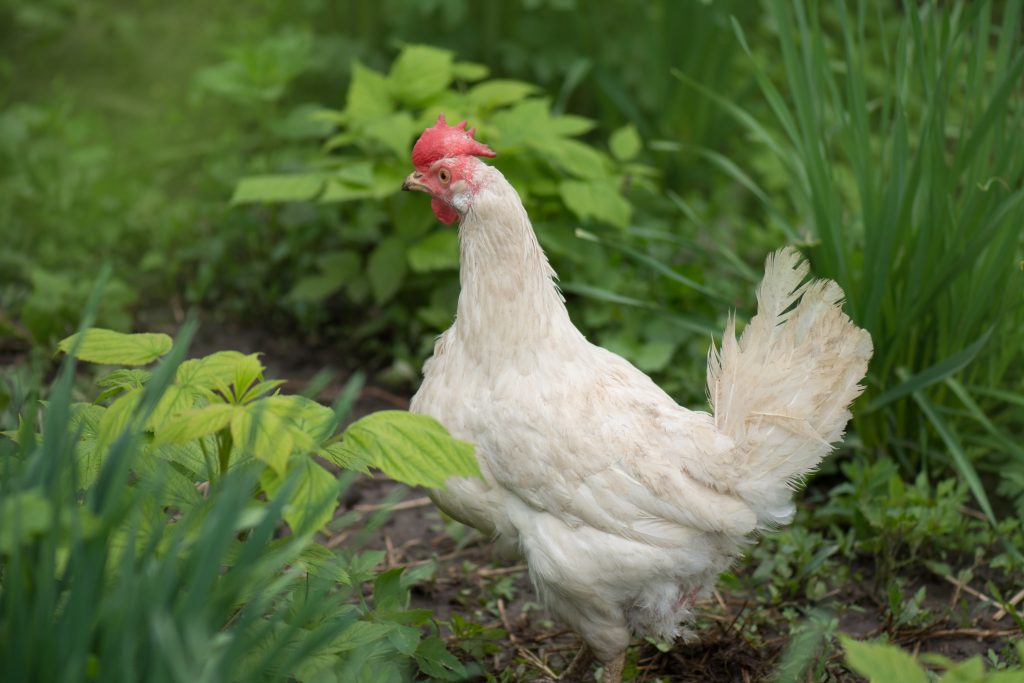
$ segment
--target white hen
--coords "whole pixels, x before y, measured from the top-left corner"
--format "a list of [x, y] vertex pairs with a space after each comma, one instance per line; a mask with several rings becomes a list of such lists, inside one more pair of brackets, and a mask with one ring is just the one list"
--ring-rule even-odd
[[[769, 257], [758, 294], [758, 313], [737, 342], [730, 321], [720, 353], [711, 349], [707, 387], [714, 414], [684, 409], [625, 359], [588, 342], [571, 322], [549, 266], [516, 191], [499, 172], [475, 157], [495, 155], [464, 128], [446, 126], [443, 117], [418, 140], [413, 153], [414, 170], [403, 188], [429, 192], [436, 216], [448, 224], [459, 218], [461, 292], [455, 322], [438, 340], [410, 410], [435, 416], [454, 435], [474, 443], [484, 479], [455, 479], [434, 498], [450, 516], [478, 529], [525, 559], [534, 585], [548, 610], [575, 630], [605, 667], [605, 681], [618, 681], [631, 635], [675, 638], [697, 598], [710, 591], [718, 574], [731, 564], [754, 531], [790, 521], [792, 485], [818, 464], [842, 435], [873, 349], [868, 333], [854, 326], [841, 310], [842, 290], [831, 280], [801, 284], [809, 270], [794, 250], [784, 249]], [[575, 674], [588, 657], [578, 657]]]

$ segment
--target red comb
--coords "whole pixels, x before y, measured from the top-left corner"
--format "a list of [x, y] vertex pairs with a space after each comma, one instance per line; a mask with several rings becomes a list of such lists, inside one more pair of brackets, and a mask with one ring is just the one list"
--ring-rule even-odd
[[488, 146], [473, 139], [475, 128], [466, 129], [467, 122], [463, 121], [455, 126], [448, 126], [442, 113], [434, 126], [426, 129], [415, 144], [412, 153], [412, 163], [418, 170], [425, 170], [442, 158], [458, 156], [476, 156], [495, 157], [496, 155]]

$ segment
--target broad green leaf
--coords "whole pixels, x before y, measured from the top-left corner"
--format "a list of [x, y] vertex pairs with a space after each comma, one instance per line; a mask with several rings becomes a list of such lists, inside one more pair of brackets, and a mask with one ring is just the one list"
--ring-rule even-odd
[[216, 403], [204, 407], [185, 411], [165, 421], [155, 432], [154, 446], [160, 446], [166, 444], [182, 444], [196, 440], [219, 431], [228, 426], [236, 411], [245, 410], [237, 406], [221, 403]]
[[394, 479], [406, 484], [439, 487], [449, 478], [454, 476], [481, 477], [480, 470], [471, 444], [452, 438], [440, 423], [430, 417], [401, 411], [381, 411], [364, 417], [348, 427], [341, 442], [343, 447]]
[[407, 609], [409, 602], [409, 591], [403, 587], [401, 579], [403, 568], [399, 567], [382, 572], [376, 578], [374, 582], [373, 596], [375, 609], [381, 611], [397, 611]]
[[271, 466], [277, 473], [283, 475], [287, 467], [289, 457], [294, 447], [294, 442], [288, 422], [271, 411], [263, 408], [259, 401], [234, 411], [231, 416], [230, 427], [235, 451], [242, 453], [248, 453]]
[[[540, 155], [568, 173], [579, 178], [609, 182], [609, 165], [607, 157], [600, 152], [579, 141], [567, 138], [554, 137], [556, 138], [531, 138], [526, 142]], [[618, 195], [617, 189], [614, 194]]]
[[581, 220], [594, 219], [623, 229], [628, 227], [631, 215], [632, 207], [619, 193], [616, 187], [609, 182], [568, 180], [562, 182], [559, 187], [560, 194], [567, 207]]
[[96, 382], [98, 387], [105, 389], [96, 400], [99, 401], [127, 390], [141, 388], [150, 377], [149, 371], [134, 368], [130, 369], [117, 369]]
[[634, 125], [630, 124], [615, 131], [608, 142], [612, 153], [619, 161], [629, 161], [635, 158], [639, 153], [642, 147], [642, 142], [638, 133]]
[[203, 394], [195, 388], [187, 386], [171, 385], [164, 391], [146, 424], [146, 428], [156, 430], [175, 415], [194, 407], [197, 401]]
[[409, 264], [412, 270], [419, 273], [458, 268], [459, 264], [459, 249], [457, 233], [453, 230], [443, 230], [428, 235], [408, 250], [407, 255]]
[[104, 452], [125, 429], [141, 398], [142, 390], [138, 389], [126, 392], [115, 400], [104, 412], [98, 423], [97, 432], [97, 448]]
[[512, 80], [494, 79], [473, 87], [468, 94], [468, 99], [481, 108], [488, 109], [511, 104], [518, 102], [538, 91], [538, 87], [529, 83]]
[[258, 353], [246, 354], [236, 351], [220, 351], [199, 359], [194, 359], [183, 362], [176, 371], [175, 383], [182, 386], [187, 386], [198, 389], [211, 390], [232, 384], [239, 373], [248, 376], [260, 376], [264, 369]]
[[336, 442], [329, 445], [318, 452], [318, 455], [328, 461], [340, 468], [350, 470], [366, 473], [369, 473], [369, 463], [356, 451], [349, 449], [340, 442]]
[[174, 342], [167, 334], [151, 333], [128, 334], [100, 328], [91, 328], [81, 333], [77, 333], [61, 341], [57, 346], [60, 351], [70, 353], [75, 346], [74, 353], [78, 359], [94, 363], [112, 365], [144, 365], [152, 362], [169, 352]]
[[417, 648], [415, 658], [422, 672], [436, 679], [454, 681], [463, 680], [468, 676], [464, 665], [448, 651], [443, 640], [436, 636], [432, 635], [423, 639]]
[[550, 118], [547, 125], [547, 133], [562, 136], [576, 136], [581, 135], [595, 128], [596, 124], [593, 120], [584, 117], [572, 115], [563, 115]]
[[231, 199], [232, 204], [289, 202], [308, 201], [313, 199], [322, 191], [325, 181], [324, 175], [317, 173], [307, 173], [305, 174], [277, 175], [265, 175], [251, 176], [241, 179], [237, 184]]
[[405, 111], [400, 111], [368, 122], [362, 127], [361, 131], [365, 138], [375, 140], [385, 146], [399, 158], [406, 159], [411, 151], [413, 138], [421, 131], [411, 115]]
[[13, 493], [7, 493], [0, 500], [0, 554], [11, 554], [16, 547], [26, 544], [36, 535], [46, 532], [50, 527], [53, 517], [50, 502], [39, 489], [30, 489]]
[[390, 114], [393, 110], [387, 77], [362, 65], [357, 60], [352, 63], [352, 78], [349, 86], [346, 103], [345, 114], [349, 123], [357, 125], [366, 122], [372, 121]]
[[367, 265], [367, 273], [375, 301], [379, 304], [385, 303], [395, 295], [404, 281], [406, 271], [405, 244], [400, 238], [390, 237], [382, 241], [370, 255]]
[[410, 45], [404, 48], [393, 65], [388, 78], [392, 93], [396, 98], [409, 105], [422, 105], [445, 90], [451, 82], [453, 61], [451, 52], [424, 45]]
[[297, 480], [290, 499], [283, 508], [283, 517], [294, 533], [300, 535], [317, 531], [331, 520], [336, 506], [335, 500], [340, 487], [334, 476], [309, 457], [301, 457], [293, 460], [286, 475], [282, 476], [273, 471], [268, 471], [260, 480], [271, 499], [276, 495], [282, 484], [288, 477], [295, 476]]
[[291, 422], [294, 426], [293, 434], [298, 448], [312, 448], [334, 436], [338, 425], [338, 419], [333, 410], [311, 399], [297, 395], [277, 395], [266, 398], [261, 402], [264, 408]]
[[869, 683], [927, 683], [928, 679], [924, 671], [916, 662], [912, 656], [893, 645], [862, 642], [841, 635], [839, 638], [846, 653], [846, 661], [850, 668], [869, 679]]

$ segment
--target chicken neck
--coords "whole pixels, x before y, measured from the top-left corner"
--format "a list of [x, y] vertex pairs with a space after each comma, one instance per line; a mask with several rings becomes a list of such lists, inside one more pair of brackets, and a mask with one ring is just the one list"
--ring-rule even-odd
[[517, 192], [496, 169], [482, 164], [477, 176], [479, 186], [459, 228], [460, 254], [460, 292], [455, 327], [457, 340], [481, 353], [493, 353], [494, 349], [531, 350], [540, 343], [545, 345], [582, 338], [571, 323], [561, 295], [554, 282], [556, 276], [539, 243]]

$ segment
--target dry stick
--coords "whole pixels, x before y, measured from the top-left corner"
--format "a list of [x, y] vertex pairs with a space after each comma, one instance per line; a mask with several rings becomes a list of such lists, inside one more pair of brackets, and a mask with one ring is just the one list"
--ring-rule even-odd
[[958, 588], [958, 589], [968, 593], [982, 601], [991, 604], [998, 604], [994, 599], [978, 591], [967, 584], [959, 581], [950, 575], [943, 575], [944, 580], [945, 580]]
[[517, 647], [517, 652], [537, 668], [539, 669], [552, 679], [558, 680], [558, 675], [553, 672], [546, 664], [530, 651], [521, 646]]
[[393, 543], [389, 535], [385, 531], [384, 536], [386, 568], [389, 569], [394, 568], [397, 564], [395, 556], [395, 551]]
[[360, 512], [370, 512], [382, 510], [395, 511], [411, 509], [429, 506], [432, 502], [429, 497], [425, 496], [396, 503], [368, 504], [361, 504], [355, 505], [353, 509]]
[[482, 568], [476, 572], [479, 576], [488, 577], [496, 576], [525, 571], [528, 567], [524, 564], [519, 564], [508, 567], [498, 568]]
[[[1024, 599], [1024, 589], [1022, 589], [1011, 598], [1007, 603], [1009, 607], [1014, 607]], [[1001, 607], [996, 613], [993, 618], [996, 621], [1000, 621], [1006, 616], [1007, 612], [1005, 608]]]

